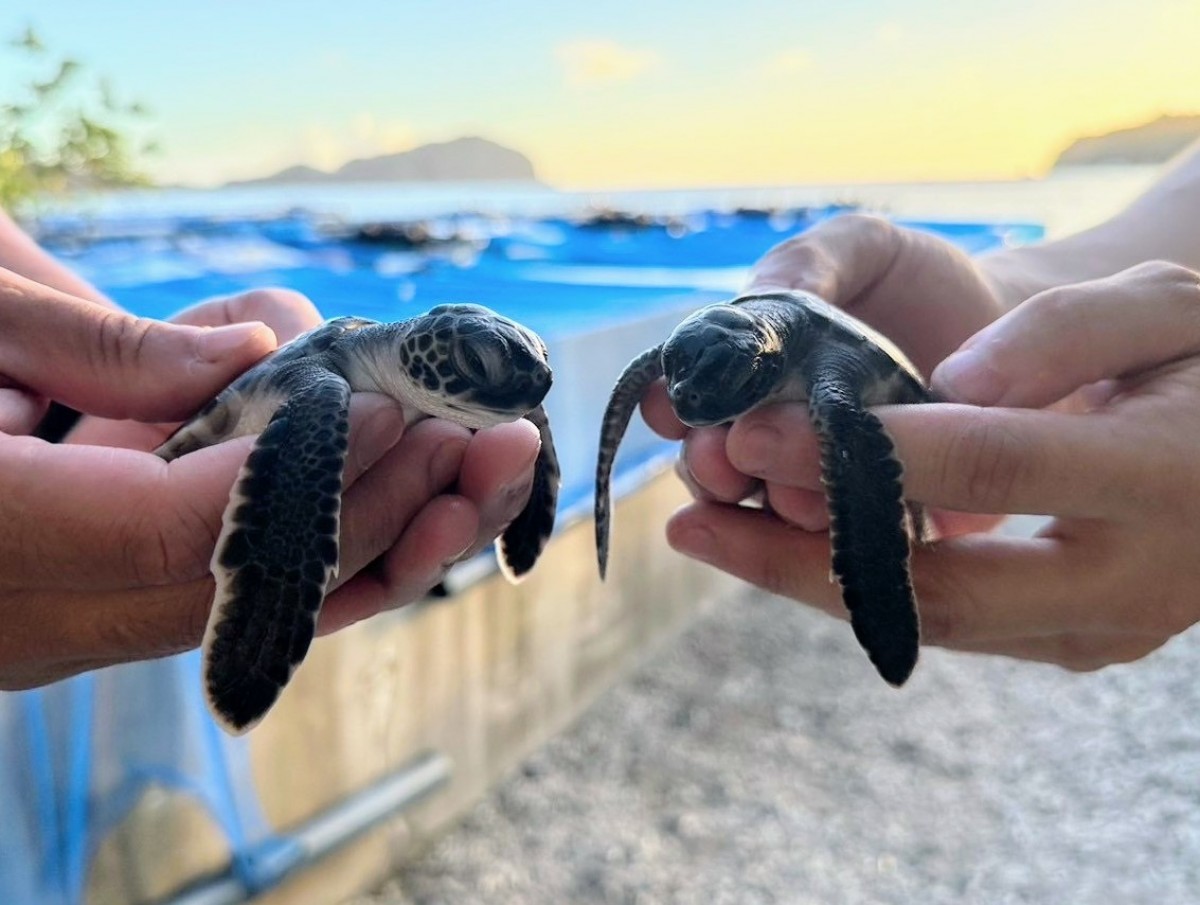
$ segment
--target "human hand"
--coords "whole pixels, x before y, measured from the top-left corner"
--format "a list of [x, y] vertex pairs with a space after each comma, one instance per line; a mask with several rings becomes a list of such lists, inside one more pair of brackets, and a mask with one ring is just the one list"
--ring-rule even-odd
[[[1200, 436], [1200, 276], [1176, 265], [1152, 263], [1107, 278], [1040, 293], [977, 334], [933, 375], [943, 394], [964, 404], [888, 407], [876, 409], [905, 464], [906, 495], [925, 505], [975, 513], [1027, 513], [1053, 516], [1032, 539], [967, 532], [914, 550], [912, 569], [926, 644], [1055, 663], [1081, 671], [1140, 658], [1200, 619], [1200, 471], [1194, 463]], [[836, 616], [846, 617], [838, 589], [828, 580], [829, 542], [821, 521], [701, 500], [676, 513], [667, 527], [674, 548], [776, 593], [811, 603]], [[735, 424], [722, 447], [730, 467], [787, 493], [810, 497], [817, 491], [816, 444], [805, 410], [797, 406], [778, 406], [753, 413]], [[1069, 395], [1078, 403], [1072, 412], [1048, 407]]]
[[[271, 330], [261, 324], [218, 330], [197, 328], [255, 319], [267, 322], [283, 341], [321, 320], [312, 305], [294, 293], [256, 292], [202, 305], [180, 315], [185, 326], [169, 326], [110, 311], [1, 272], [0, 291], [0, 525], [0, 688], [30, 687], [111, 663], [160, 656], [194, 647], [201, 639], [214, 592], [208, 564], [232, 483], [254, 439], [246, 437], [208, 448], [168, 464], [148, 454], [170, 431], [170, 425], [145, 423], [185, 417], [276, 344]], [[389, 607], [415, 600], [439, 580], [448, 562], [490, 541], [522, 507], [538, 446], [536, 429], [521, 422], [472, 435], [453, 425], [431, 419], [406, 432], [397, 408], [382, 397], [362, 393], [353, 400], [342, 526], [342, 565], [336, 588], [326, 600], [320, 628], [327, 632]], [[26, 436], [48, 396], [100, 417], [85, 418], [65, 445], [50, 445]]]
[[[1003, 289], [978, 262], [938, 236], [902, 228], [876, 217], [852, 214], [838, 216], [772, 249], [754, 268], [747, 292], [792, 289], [811, 292], [844, 309], [894, 340], [925, 376], [968, 337], [1004, 312]], [[675, 417], [661, 380], [646, 392], [641, 409], [648, 424], [662, 436], [685, 441], [676, 470], [697, 499], [730, 504], [755, 497], [767, 500], [776, 515], [790, 523], [816, 532], [829, 526], [825, 494], [797, 486], [766, 483], [731, 460], [730, 443], [738, 444], [745, 431], [740, 420], [731, 435], [729, 426], [689, 429]], [[998, 519], [932, 511], [929, 516], [942, 536], [992, 527]], [[791, 454], [803, 456], [808, 475], [817, 475], [820, 462], [814, 446]]]

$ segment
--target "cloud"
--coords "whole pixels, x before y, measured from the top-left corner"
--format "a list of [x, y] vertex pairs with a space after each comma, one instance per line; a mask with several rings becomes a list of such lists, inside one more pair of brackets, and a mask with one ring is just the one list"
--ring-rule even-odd
[[810, 69], [813, 65], [813, 58], [808, 52], [801, 50], [793, 50], [780, 53], [764, 61], [762, 65], [762, 72], [769, 76], [791, 76]]
[[555, 47], [555, 56], [564, 69], [568, 85], [576, 87], [590, 87], [613, 84], [632, 80], [657, 66], [661, 61], [656, 52], [621, 46], [615, 42], [599, 39], [569, 41]]

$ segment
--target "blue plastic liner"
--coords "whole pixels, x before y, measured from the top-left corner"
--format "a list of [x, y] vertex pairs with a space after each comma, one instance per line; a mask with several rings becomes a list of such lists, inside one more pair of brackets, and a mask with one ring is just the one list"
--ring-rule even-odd
[[[839, 208], [784, 212], [702, 213], [646, 225], [584, 228], [565, 219], [512, 223], [492, 236], [477, 228], [471, 240], [415, 250], [368, 245], [325, 234], [303, 215], [274, 220], [128, 220], [99, 224], [62, 218], [46, 239], [54, 250], [133, 312], [160, 318], [207, 297], [273, 285], [307, 293], [327, 316], [353, 314], [380, 319], [406, 318], [444, 301], [472, 301], [487, 305], [526, 323], [548, 339], [557, 382], [548, 403], [563, 466], [563, 511], [582, 512], [590, 501], [600, 417], [611, 383], [632, 355], [661, 340], [686, 311], [735, 293], [751, 263], [774, 244], [838, 212]], [[88, 866], [97, 844], [151, 786], [186, 792], [204, 805], [229, 842], [231, 862], [254, 887], [264, 853], [288, 851], [288, 839], [275, 836], [260, 813], [252, 786], [246, 742], [221, 735], [205, 711], [200, 691], [198, 653], [102, 670], [42, 689], [0, 696], [0, 902], [27, 905], [77, 905], [81, 900]], [[1035, 224], [907, 223], [946, 236], [971, 253], [1042, 238]], [[617, 484], [673, 449], [634, 420], [618, 467]]]

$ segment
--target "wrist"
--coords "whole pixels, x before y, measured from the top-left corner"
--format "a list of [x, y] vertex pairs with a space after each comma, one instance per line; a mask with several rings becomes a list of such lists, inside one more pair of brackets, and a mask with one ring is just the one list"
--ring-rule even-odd
[[1130, 237], [1137, 233], [1123, 216], [1073, 235], [1046, 243], [1007, 249], [977, 259], [981, 274], [1005, 308], [1010, 309], [1034, 295], [1052, 288], [1106, 277], [1156, 256], [1150, 249], [1143, 249]]

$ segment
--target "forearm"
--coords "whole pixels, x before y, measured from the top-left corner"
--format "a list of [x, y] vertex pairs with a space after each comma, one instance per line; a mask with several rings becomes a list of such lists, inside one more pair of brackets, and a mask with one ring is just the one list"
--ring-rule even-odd
[[1181, 153], [1147, 191], [1114, 217], [1094, 227], [1056, 241], [997, 252], [979, 259], [984, 273], [1002, 299], [1010, 307], [1049, 287], [1106, 277], [1148, 260], [1166, 260], [1200, 271], [1200, 140]]
[[111, 305], [110, 300], [96, 288], [58, 261], [43, 249], [6, 214], [0, 209], [0, 267], [31, 280], [75, 296]]

